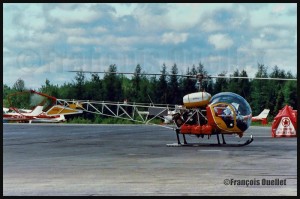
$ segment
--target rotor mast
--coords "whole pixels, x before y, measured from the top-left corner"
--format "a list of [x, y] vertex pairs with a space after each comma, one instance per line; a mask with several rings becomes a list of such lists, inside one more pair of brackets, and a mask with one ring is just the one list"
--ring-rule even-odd
[[[198, 87], [200, 93], [202, 86], [202, 80], [204, 79], [204, 75], [202, 73], [198, 73], [196, 76], [197, 82], [198, 85], [199, 83], [199, 89]], [[204, 91], [204, 89], [201, 90]]]

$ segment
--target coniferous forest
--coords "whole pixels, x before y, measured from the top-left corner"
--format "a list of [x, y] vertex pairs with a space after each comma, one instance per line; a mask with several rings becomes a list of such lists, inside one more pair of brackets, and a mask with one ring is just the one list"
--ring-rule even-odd
[[[45, 84], [40, 87], [37, 91], [62, 99], [92, 100], [99, 101], [110, 101], [121, 102], [126, 99], [129, 102], [150, 103], [151, 101], [156, 104], [182, 104], [182, 99], [184, 95], [198, 91], [197, 80], [190, 78], [175, 76], [170, 74], [178, 74], [178, 68], [176, 64], [169, 67], [163, 64], [160, 71], [160, 75], [147, 75], [143, 70], [142, 66], [138, 64], [135, 69], [135, 75], [126, 75], [111, 73], [105, 73], [102, 79], [98, 73], [86, 73], [80, 72], [74, 73], [74, 79], [70, 82], [66, 82], [62, 85], [56, 85], [47, 79], [45, 80]], [[212, 78], [203, 82], [202, 88], [209, 92], [212, 96], [220, 92], [233, 92], [238, 94], [245, 98], [249, 103], [252, 109], [252, 113], [254, 116], [259, 114], [262, 110], [266, 108], [270, 109], [269, 120], [276, 116], [279, 110], [287, 104], [297, 110], [297, 81], [260, 80], [242, 79], [230, 79], [220, 78], [216, 79]], [[293, 74], [289, 71], [280, 70], [276, 65], [271, 69], [271, 73], [267, 72], [268, 67], [258, 63], [255, 77], [290, 78], [296, 78], [297, 74]], [[3, 86], [3, 106], [9, 106], [7, 100], [7, 96], [12, 93], [26, 90], [31, 88], [20, 77], [11, 88], [5, 84]], [[209, 75], [202, 64], [200, 62], [197, 66], [193, 65], [192, 67], [188, 68], [185, 75], [195, 75], [200, 72], [205, 75]], [[235, 76], [248, 77], [247, 71], [244, 70], [240, 71], [236, 69], [233, 73], [228, 73], [224, 72], [217, 75], [224, 76]], [[116, 65], [110, 65], [108, 72], [119, 72]]]

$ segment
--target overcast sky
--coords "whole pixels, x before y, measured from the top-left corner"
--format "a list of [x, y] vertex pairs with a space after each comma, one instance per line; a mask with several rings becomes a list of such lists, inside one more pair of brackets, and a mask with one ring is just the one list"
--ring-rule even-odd
[[212, 4], [208, 3], [188, 4], [169, 4], [165, 3], [139, 4], [60, 4], [3, 4], [3, 83], [12, 86], [18, 78], [24, 79], [26, 88], [38, 89], [45, 83], [46, 77], [53, 84], [61, 85], [66, 82], [74, 81], [75, 73], [66, 72], [70, 70], [80, 70], [105, 71], [110, 64], [116, 64], [118, 72], [133, 72], [137, 64], [141, 65], [144, 72], [159, 73], [164, 62], [169, 72], [174, 62], [178, 66], [180, 74], [186, 73], [187, 67], [198, 66], [200, 61], [211, 76], [227, 70], [227, 74], [232, 74], [235, 69], [245, 69], [250, 77], [254, 77], [259, 62], [267, 66], [270, 72], [276, 64], [280, 69], [291, 72], [295, 75], [297, 71], [297, 4], [236, 4]]

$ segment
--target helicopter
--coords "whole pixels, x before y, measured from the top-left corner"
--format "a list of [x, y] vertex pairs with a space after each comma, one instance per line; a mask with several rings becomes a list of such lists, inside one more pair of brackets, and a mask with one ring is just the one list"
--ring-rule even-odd
[[[249, 139], [244, 143], [230, 144], [226, 143], [224, 135], [236, 135], [241, 138], [242, 138], [245, 132], [251, 124], [252, 118], [252, 111], [248, 102], [241, 96], [235, 93], [229, 92], [222, 92], [212, 96], [202, 88], [202, 81], [213, 78], [238, 78], [242, 79], [285, 80], [297, 80], [295, 79], [273, 78], [260, 78], [238, 77], [212, 76], [208, 76], [203, 74], [191, 75], [182, 75], [172, 74], [172, 75], [190, 78], [196, 78], [199, 86], [199, 91], [197, 92], [188, 94], [183, 97], [183, 105], [176, 106], [172, 109], [168, 107], [148, 107], [147, 116], [151, 115], [155, 117], [159, 117], [163, 119], [169, 118], [175, 126], [173, 129], [176, 133], [177, 143], [171, 144], [167, 144], [167, 146], [227, 146], [234, 147], [245, 146], [249, 144], [254, 140], [252, 134]], [[188, 143], [185, 135], [193, 135], [199, 138], [204, 138], [205, 135], [209, 138], [213, 135], [217, 136], [217, 144], [207, 143]], [[146, 74], [123, 72], [111, 72], [79, 71], [67, 71], [69, 72], [98, 73], [104, 73], [128, 75], [162, 75], [156, 73]], [[102, 114], [103, 115], [121, 118], [118, 114], [104, 114], [103, 112], [86, 110], [85, 111]], [[183, 138], [183, 144], [179, 136], [181, 134]], [[134, 105], [134, 109], [138, 107], [138, 105]], [[128, 113], [122, 108], [123, 111], [128, 115]], [[220, 135], [222, 138], [222, 142], [220, 142]], [[116, 105], [119, 107], [122, 105], [118, 104]], [[125, 106], [129, 106], [126, 102]]]

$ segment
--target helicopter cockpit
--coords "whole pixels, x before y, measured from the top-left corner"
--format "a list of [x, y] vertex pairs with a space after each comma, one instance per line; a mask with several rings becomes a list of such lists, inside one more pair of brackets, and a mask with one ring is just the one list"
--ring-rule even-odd
[[223, 92], [215, 95], [210, 99], [209, 105], [212, 111], [212, 115], [218, 127], [222, 130], [229, 132], [242, 132], [246, 130], [251, 125], [251, 121], [252, 111], [250, 106], [246, 100], [241, 96], [231, 92]]

